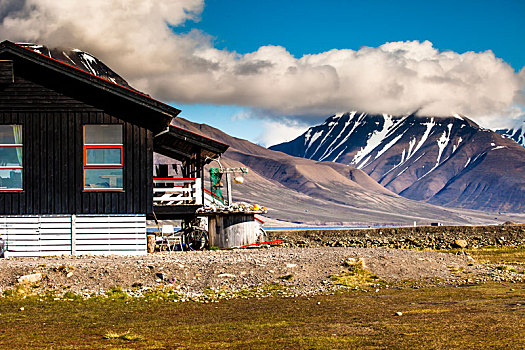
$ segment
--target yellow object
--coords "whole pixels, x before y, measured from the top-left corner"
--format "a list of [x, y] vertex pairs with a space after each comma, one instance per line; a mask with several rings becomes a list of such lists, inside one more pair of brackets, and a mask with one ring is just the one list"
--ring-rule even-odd
[[237, 184], [242, 184], [244, 182], [244, 178], [242, 176], [238, 176], [234, 178], [234, 182]]

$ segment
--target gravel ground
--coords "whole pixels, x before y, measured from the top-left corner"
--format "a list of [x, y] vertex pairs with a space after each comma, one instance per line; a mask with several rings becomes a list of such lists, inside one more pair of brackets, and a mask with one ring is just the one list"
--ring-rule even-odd
[[[523, 275], [505, 271], [499, 271], [493, 267], [477, 263], [469, 256], [399, 249], [331, 247], [303, 248], [286, 248], [274, 247], [259, 249], [161, 253], [151, 255], [130, 257], [110, 256], [71, 256], [36, 258], [16, 258], [0, 259], [0, 292], [16, 288], [19, 276], [41, 273], [42, 279], [31, 288], [37, 292], [54, 291], [58, 294], [68, 291], [83, 295], [102, 294], [116, 285], [134, 295], [139, 295], [146, 289], [170, 287], [183, 295], [192, 296], [199, 295], [210, 289], [236, 291], [264, 285], [274, 282], [290, 287], [295, 295], [329, 292], [334, 290], [330, 275], [345, 272], [343, 261], [348, 258], [363, 259], [366, 269], [375, 274], [384, 281], [381, 288], [388, 284], [392, 287], [407, 285], [408, 280], [411, 287], [428, 284], [453, 283], [460, 284], [481, 282], [487, 280], [501, 280], [522, 281]], [[287, 280], [282, 276], [294, 276]]]

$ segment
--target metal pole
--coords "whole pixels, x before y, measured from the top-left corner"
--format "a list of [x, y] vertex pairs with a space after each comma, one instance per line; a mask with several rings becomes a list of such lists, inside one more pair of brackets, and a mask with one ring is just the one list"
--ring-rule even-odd
[[230, 180], [231, 178], [230, 173], [227, 172], [225, 175], [226, 175], [227, 187], [227, 203], [229, 207], [232, 203], [231, 185], [231, 181]]

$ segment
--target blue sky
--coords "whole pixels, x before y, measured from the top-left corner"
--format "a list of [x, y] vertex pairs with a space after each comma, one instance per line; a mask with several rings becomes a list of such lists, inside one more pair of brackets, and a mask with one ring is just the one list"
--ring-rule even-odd
[[279, 0], [136, 0], [132, 1], [112, 0], [36, 0], [26, 1], [10, 0], [0, 5], [0, 37], [13, 41], [38, 43], [53, 47], [75, 47], [94, 55], [126, 79], [132, 86], [182, 110], [181, 116], [217, 127], [232, 135], [267, 145], [294, 138], [311, 125], [317, 124], [335, 113], [355, 110], [400, 115], [416, 111], [423, 115], [439, 117], [461, 112], [486, 128], [512, 127], [525, 118], [525, 49], [525, 0], [459, 0], [453, 1], [363, 0]]
[[[525, 65], [525, 0], [473, 1], [417, 1], [399, 0], [395, 1], [381, 0], [357, 1], [329, 0], [320, 1], [274, 0], [259, 1], [243, 0], [207, 0], [199, 21], [188, 21], [173, 30], [177, 33], [186, 33], [193, 29], [197, 29], [211, 36], [214, 47], [243, 54], [255, 51], [263, 45], [281, 45], [297, 58], [307, 54], [321, 53], [333, 49], [350, 49], [357, 50], [364, 46], [377, 47], [387, 42], [414, 40], [430, 40], [439, 51], [450, 50], [460, 53], [471, 51], [479, 52], [490, 50], [518, 71]], [[232, 118], [247, 111], [245, 106], [218, 106], [202, 104], [174, 104], [183, 110], [181, 116], [217, 127], [235, 136], [261, 142], [260, 135], [261, 120]]]
[[413, 40], [429, 40], [439, 49], [459, 52], [492, 50], [496, 55], [512, 65], [517, 71], [525, 65], [525, 0], [441, 0], [437, 1], [381, 0], [354, 1], [350, 0], [267, 0], [263, 1], [243, 0], [207, 0], [199, 22], [189, 22], [175, 31], [182, 32], [197, 28], [214, 37], [215, 47], [243, 53], [253, 52], [263, 45], [281, 45], [297, 57], [307, 54], [317, 53], [334, 49], [358, 49], [363, 46], [375, 47], [387, 42]]

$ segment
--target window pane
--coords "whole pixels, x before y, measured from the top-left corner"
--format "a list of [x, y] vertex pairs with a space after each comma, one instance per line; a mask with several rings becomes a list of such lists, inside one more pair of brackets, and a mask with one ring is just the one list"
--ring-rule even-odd
[[22, 126], [20, 125], [0, 125], [0, 144], [22, 144]]
[[22, 166], [22, 147], [0, 147], [0, 166], [6, 167], [7, 166]]
[[102, 189], [115, 188], [119, 189], [123, 188], [123, 169], [85, 169], [85, 189]]
[[85, 125], [85, 144], [122, 144], [122, 125]]
[[11, 189], [22, 189], [22, 169], [0, 169], [0, 190]]
[[86, 162], [89, 166], [89, 164], [121, 164], [121, 149], [86, 149]]

